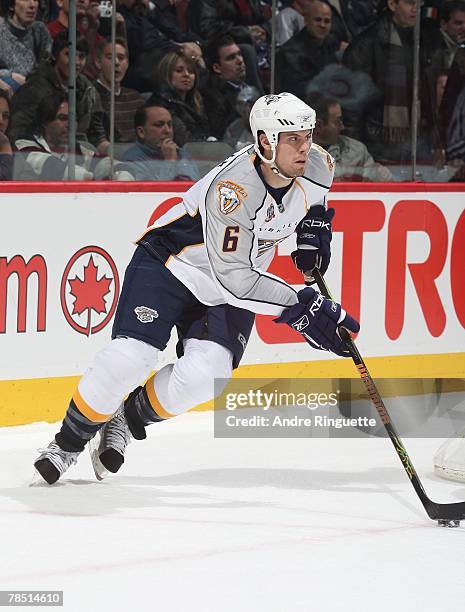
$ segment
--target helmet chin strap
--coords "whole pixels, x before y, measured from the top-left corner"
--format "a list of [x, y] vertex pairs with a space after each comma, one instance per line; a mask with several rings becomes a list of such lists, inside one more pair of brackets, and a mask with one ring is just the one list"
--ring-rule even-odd
[[282, 172], [277, 165], [275, 161], [276, 155], [276, 148], [275, 145], [272, 149], [272, 158], [268, 159], [262, 155], [262, 154], [258, 149], [256, 152], [263, 161], [270, 166], [271, 171], [276, 175], [286, 180], [292, 180], [297, 177], [287, 175]]
[[292, 180], [296, 178], [295, 176], [291, 176], [287, 175], [280, 171], [277, 165], [275, 164], [276, 165], [272, 165], [271, 168], [270, 168], [273, 173], [273, 174], [277, 175], [286, 180]]

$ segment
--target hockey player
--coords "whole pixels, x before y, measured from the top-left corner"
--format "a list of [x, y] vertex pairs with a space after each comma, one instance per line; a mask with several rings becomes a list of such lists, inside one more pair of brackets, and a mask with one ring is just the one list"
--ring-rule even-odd
[[[139, 238], [135, 252], [126, 272], [109, 345], [96, 355], [93, 365], [85, 372], [71, 401], [59, 432], [33, 465], [47, 483], [52, 484], [75, 462], [87, 443], [100, 431], [98, 446], [92, 459], [98, 478], [105, 470], [116, 473], [123, 463], [125, 448], [132, 438], [144, 439], [146, 426], [180, 414], [214, 397], [214, 379], [228, 379], [241, 360], [253, 325], [255, 313], [274, 315], [276, 323], [286, 323], [302, 334], [312, 347], [348, 357], [348, 352], [338, 333], [340, 324], [355, 333], [360, 327], [338, 304], [325, 298], [312, 287], [297, 291], [280, 278], [266, 272], [278, 243], [297, 231], [297, 250], [292, 254], [297, 267], [308, 274], [316, 265], [323, 274], [329, 265], [332, 209], [326, 209], [326, 195], [332, 183], [334, 164], [330, 155], [311, 141], [316, 118], [314, 110], [290, 93], [260, 97], [250, 112], [250, 123], [255, 142], [224, 161], [186, 192], [182, 202], [165, 213]], [[179, 337], [177, 361], [150, 375], [175, 326]]]

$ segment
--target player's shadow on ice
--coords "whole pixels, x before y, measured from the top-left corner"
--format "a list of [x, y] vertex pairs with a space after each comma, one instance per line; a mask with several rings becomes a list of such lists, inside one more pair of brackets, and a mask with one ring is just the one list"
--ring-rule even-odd
[[[235, 509], [280, 506], [280, 501], [271, 502], [243, 499], [239, 491], [235, 500], [234, 490], [255, 489], [258, 497], [261, 488], [270, 487], [287, 491], [295, 490], [348, 492], [365, 494], [381, 492], [394, 497], [410, 508], [410, 504], [403, 501], [397, 490], [404, 491], [405, 474], [394, 468], [380, 468], [358, 472], [347, 472], [339, 473], [331, 471], [300, 469], [230, 468], [217, 468], [178, 473], [162, 476], [116, 476], [99, 483], [93, 480], [75, 479], [66, 478], [51, 487], [46, 485], [30, 487], [26, 486], [0, 489], [0, 497], [13, 499], [26, 507], [28, 512], [66, 516], [103, 516], [131, 509], [162, 508], [196, 509], [205, 508]], [[189, 487], [205, 487], [209, 490], [193, 490]], [[228, 489], [228, 500], [222, 497]]]

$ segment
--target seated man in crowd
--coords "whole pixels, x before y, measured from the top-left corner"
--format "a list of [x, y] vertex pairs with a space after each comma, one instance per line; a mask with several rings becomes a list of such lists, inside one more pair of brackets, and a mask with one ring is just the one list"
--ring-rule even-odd
[[190, 28], [199, 34], [206, 41], [215, 36], [230, 35], [240, 47], [246, 65], [247, 83], [254, 86], [263, 94], [263, 83], [258, 69], [269, 69], [269, 38], [271, 27], [259, 0], [190, 0], [187, 8]]
[[[13, 141], [23, 138], [29, 138], [37, 132], [36, 114], [38, 106], [42, 99], [48, 100], [54, 92], [68, 92], [69, 59], [68, 54], [68, 32], [64, 31], [58, 34], [53, 43], [52, 50], [52, 61], [42, 63], [15, 95], [12, 100], [12, 112], [10, 134]], [[108, 150], [109, 144], [103, 125], [103, 111], [99, 94], [91, 83], [82, 73], [85, 66], [89, 48], [85, 38], [78, 36], [77, 42], [76, 77], [76, 93], [77, 135], [80, 140], [89, 140], [97, 149], [100, 155], [104, 155]]]
[[[16, 140], [15, 145], [17, 149], [15, 167], [15, 180], [61, 180], [69, 178], [68, 170], [69, 153], [68, 142], [69, 116], [67, 95], [63, 92], [53, 92], [50, 97], [42, 99], [37, 108], [37, 132], [30, 138]], [[93, 180], [93, 174], [91, 170], [94, 156], [94, 149], [78, 142], [76, 149], [75, 179], [80, 180]]]
[[362, 142], [341, 134], [344, 128], [341, 107], [337, 101], [326, 98], [319, 93], [308, 95], [306, 101], [316, 112], [317, 119], [313, 137], [314, 142], [328, 151], [336, 163], [335, 168], [335, 180], [342, 181], [363, 181], [386, 182], [394, 180], [390, 171], [380, 164], [375, 162]]
[[24, 84], [26, 78], [40, 62], [49, 56], [51, 45], [51, 40], [45, 24], [36, 20], [39, 4], [39, 0], [9, 0], [9, 13], [5, 18], [0, 17], [0, 79], [2, 83], [1, 88], [7, 90], [11, 94]]
[[279, 77], [280, 85], [279, 89], [293, 93], [302, 98], [305, 94], [306, 86], [310, 80], [318, 74], [326, 65], [339, 63], [336, 54], [339, 45], [331, 35], [332, 12], [330, 7], [326, 2], [315, 0], [306, 7], [305, 14], [305, 28], [288, 40], [280, 49], [277, 55], [277, 73]]
[[0, 181], [11, 180], [13, 169], [13, 154], [11, 145], [6, 133], [8, 127], [10, 115], [10, 105], [9, 98], [6, 92], [0, 90]]
[[148, 104], [135, 113], [135, 126], [137, 143], [126, 151], [122, 157], [126, 168], [133, 176], [135, 180], [144, 181], [151, 181], [196, 180], [200, 177], [195, 163], [182, 148], [179, 148], [173, 139], [172, 117], [168, 109], [158, 105]]
[[209, 81], [202, 90], [202, 94], [209, 123], [211, 134], [218, 139], [222, 141], [227, 126], [239, 116], [236, 109], [236, 100], [238, 95], [247, 85], [245, 81], [246, 73], [245, 65], [241, 50], [231, 36], [222, 36], [212, 41], [207, 48], [205, 54], [210, 73]]
[[[125, 39], [116, 39], [115, 47], [115, 125], [114, 142], [120, 143], [134, 142], [134, 119], [137, 109], [144, 105], [144, 100], [136, 90], [126, 88], [121, 85], [128, 68], [128, 53]], [[97, 66], [99, 70], [99, 75], [97, 80], [94, 84], [100, 96], [104, 111], [103, 122], [106, 138], [110, 140], [110, 116], [111, 94], [112, 50], [111, 39], [105, 39], [97, 46]]]

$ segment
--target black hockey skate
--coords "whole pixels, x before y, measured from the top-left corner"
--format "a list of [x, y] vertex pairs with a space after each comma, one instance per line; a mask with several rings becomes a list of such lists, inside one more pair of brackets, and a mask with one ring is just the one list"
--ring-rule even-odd
[[69, 467], [77, 462], [77, 459], [81, 451], [73, 452], [65, 451], [53, 440], [46, 449], [39, 449], [40, 454], [38, 458], [34, 463], [34, 467], [43, 479], [49, 484], [54, 484]]
[[131, 442], [132, 436], [124, 412], [123, 404], [112, 417], [109, 421], [104, 424], [97, 435], [90, 441], [89, 446], [92, 464], [96, 478], [101, 481], [109, 472], [114, 473], [118, 472], [124, 461], [124, 455], [126, 447]]

